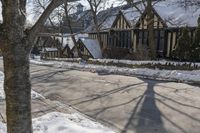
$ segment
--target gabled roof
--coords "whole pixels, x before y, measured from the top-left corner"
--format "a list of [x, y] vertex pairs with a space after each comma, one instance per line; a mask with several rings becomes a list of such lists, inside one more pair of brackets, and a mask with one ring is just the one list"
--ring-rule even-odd
[[[164, 28], [165, 27], [168, 27], [166, 23], [160, 16], [157, 11], [153, 8], [152, 9], [152, 10], [154, 14], [159, 20], [162, 24]], [[148, 9], [146, 8], [142, 14], [139, 19], [142, 20], [140, 19], [145, 19], [146, 15], [147, 15]], [[134, 26], [136, 27], [140, 27], [139, 26], [141, 22], [138, 20], [137, 23], [136, 22]]]
[[[193, 27], [197, 26], [197, 20], [200, 13], [200, 1], [198, 0], [186, 0], [185, 2], [182, 0], [162, 0], [162, 1], [157, 3], [154, 5], [154, 9], [157, 11], [160, 16], [166, 23], [168, 27], [181, 27], [186, 26]], [[187, 7], [183, 4], [188, 4]]]
[[91, 39], [86, 37], [83, 37], [79, 39], [80, 42], [81, 40], [81, 42], [85, 47], [91, 55], [93, 58], [97, 59], [98, 58], [102, 58], [102, 54], [99, 42], [95, 39]]
[[[154, 11], [158, 17], [166, 27], [181, 27], [186, 26], [193, 27], [197, 26], [197, 20], [200, 13], [200, 0], [186, 0], [187, 4], [187, 9], [184, 5], [183, 0], [158, 0], [160, 1], [153, 2]], [[108, 9], [100, 12], [98, 15], [99, 22], [100, 28], [101, 30], [108, 29], [112, 28], [113, 24], [115, 21], [117, 17], [118, 13], [122, 13], [124, 16], [127, 21], [128, 19], [129, 24], [133, 27], [137, 24], [142, 15], [138, 10], [139, 9], [144, 13], [145, 13], [145, 9], [144, 4], [140, 3], [137, 4], [138, 9], [134, 8], [129, 5], [125, 5], [113, 8]], [[85, 31], [92, 31], [94, 30], [94, 26], [92, 25]]]
[[[161, 1], [153, 2], [153, 6], [155, 14], [159, 17], [163, 24], [163, 21], [167, 27], [181, 27], [185, 26], [192, 27], [196, 27], [197, 25], [197, 20], [200, 13], [200, 0], [184, 0], [186, 1], [180, 0], [159, 0]], [[133, 11], [129, 13], [131, 14], [135, 14], [132, 17], [130, 16], [125, 15], [126, 18], [131, 21], [131, 18], [136, 20], [137, 22], [138, 17], [142, 17], [139, 13], [137, 18], [135, 15], [136, 13], [133, 12]], [[144, 6], [138, 7], [143, 10]], [[145, 9], [144, 11], [143, 15], [145, 13]], [[131, 24], [134, 25], [134, 23]], [[186, 4], [188, 5], [185, 5]]]
[[121, 17], [121, 15], [127, 24], [129, 28], [130, 26], [131, 28], [131, 24], [130, 21], [127, 20], [125, 16], [124, 16], [122, 11], [120, 10], [117, 16], [116, 17], [116, 18], [113, 23], [111, 27], [114, 27], [117, 23], [118, 21]]
[[[138, 11], [139, 10], [134, 7], [131, 7], [125, 10], [121, 10], [123, 14], [126, 19], [127, 20], [128, 20], [132, 27], [134, 27], [136, 23], [137, 23], [140, 18], [142, 14]], [[138, 4], [137, 6], [141, 12], [144, 12], [145, 8], [143, 4], [139, 3], [141, 4]]]
[[[112, 27], [113, 23], [117, 16], [119, 11], [121, 10], [125, 10], [131, 7], [130, 5], [123, 5], [121, 6], [115, 7], [107, 9], [108, 10], [104, 10], [100, 12], [99, 12], [97, 16], [99, 25], [101, 30], [106, 29], [108, 29]], [[84, 30], [86, 31], [93, 31], [94, 29], [94, 24], [92, 24], [86, 29]]]

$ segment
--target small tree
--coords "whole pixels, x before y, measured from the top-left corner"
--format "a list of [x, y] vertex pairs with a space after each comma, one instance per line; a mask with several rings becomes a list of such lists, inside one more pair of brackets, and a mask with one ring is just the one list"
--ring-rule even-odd
[[183, 60], [188, 59], [189, 55], [191, 39], [189, 35], [189, 32], [187, 27], [186, 27], [184, 28], [183, 28], [182, 32], [180, 33], [182, 33], [178, 40], [178, 42], [175, 48], [174, 53], [175, 58], [180, 59], [178, 60]]

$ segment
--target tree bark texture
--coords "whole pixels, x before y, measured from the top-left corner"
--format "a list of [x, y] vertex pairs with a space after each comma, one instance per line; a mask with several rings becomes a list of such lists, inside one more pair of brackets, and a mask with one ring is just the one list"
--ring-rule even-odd
[[22, 48], [23, 47], [14, 46], [18, 48], [8, 48], [8, 50], [13, 52], [6, 52], [6, 54], [4, 50], [3, 57], [4, 55], [4, 74], [5, 72], [4, 88], [6, 96], [6, 105], [7, 125], [7, 132], [10, 133], [32, 133], [31, 111], [31, 85], [29, 71], [29, 53]]
[[20, 0], [16, 1], [10, 0], [2, 0], [3, 10], [3, 26], [4, 32], [3, 39], [4, 41], [1, 48], [2, 50], [4, 61], [4, 71], [5, 75], [4, 84], [4, 89], [6, 96], [6, 104], [7, 126], [7, 133], [32, 133], [31, 112], [31, 87], [29, 71], [29, 53], [32, 47], [26, 43], [26, 38], [25, 27], [26, 15], [25, 17], [26, 12], [25, 8], [26, 4], [26, 0]]
[[6, 96], [6, 104], [7, 126], [7, 133], [32, 133], [32, 127], [31, 106], [31, 86], [29, 68], [29, 56], [33, 43], [36, 38], [36, 36], [52, 11], [64, 1], [60, 0], [52, 0], [34, 26], [29, 30], [25, 29], [26, 17], [26, 0], [1, 0], [2, 4], [2, 8], [3, 24], [0, 25], [0, 48], [3, 54], [4, 68], [5, 77], [4, 82], [4, 89]]
[[147, 9], [147, 22], [148, 34], [149, 50], [149, 55], [151, 59], [156, 59], [156, 46], [155, 39], [154, 34], [155, 36], [154, 29], [154, 16], [152, 4], [152, 0], [148, 0]]

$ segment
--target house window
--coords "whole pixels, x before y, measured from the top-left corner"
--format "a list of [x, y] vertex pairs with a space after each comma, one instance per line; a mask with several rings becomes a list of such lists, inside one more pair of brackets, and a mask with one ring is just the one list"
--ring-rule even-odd
[[165, 37], [164, 39], [165, 35], [165, 31], [161, 30], [162, 31], [158, 31], [157, 38], [158, 39], [157, 44], [157, 53], [159, 57], [163, 57], [164, 47], [165, 41]]
[[144, 31], [139, 31], [139, 45], [142, 45], [142, 41], [143, 37], [142, 38], [143, 32]]
[[148, 44], [148, 31], [146, 30], [143, 30], [139, 31], [139, 45], [142, 45], [147, 46]]
[[147, 46], [148, 44], [148, 32], [146, 31], [144, 31], [143, 36], [143, 45]]

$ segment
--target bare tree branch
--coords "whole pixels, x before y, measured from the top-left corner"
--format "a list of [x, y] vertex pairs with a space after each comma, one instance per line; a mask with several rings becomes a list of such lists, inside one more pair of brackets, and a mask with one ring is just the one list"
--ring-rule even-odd
[[48, 18], [50, 14], [51, 14], [54, 9], [62, 4], [63, 4], [63, 0], [52, 0], [45, 10], [44, 11], [38, 20], [35, 24], [30, 30], [29, 36], [30, 40], [32, 37], [30, 36], [34, 36], [37, 35], [37, 34]]

